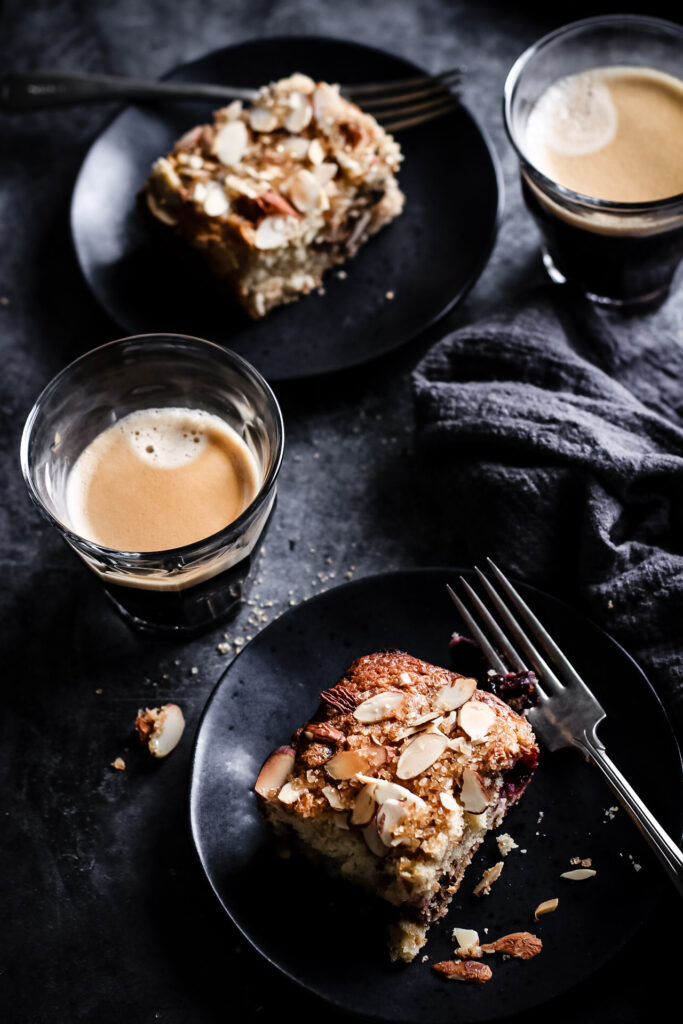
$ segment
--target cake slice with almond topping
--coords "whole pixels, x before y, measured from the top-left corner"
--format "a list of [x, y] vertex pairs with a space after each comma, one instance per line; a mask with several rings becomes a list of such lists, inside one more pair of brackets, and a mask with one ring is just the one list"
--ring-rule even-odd
[[292, 838], [305, 855], [323, 862], [329, 869], [401, 908], [389, 939], [392, 959], [411, 961], [424, 944], [430, 924], [444, 915], [474, 853], [488, 831], [498, 826], [511, 806], [519, 800], [536, 766], [539, 751], [528, 721], [495, 696], [477, 688], [476, 681], [394, 650], [365, 655], [354, 662], [335, 686], [321, 694], [320, 705], [312, 719], [295, 732], [290, 746], [279, 747], [265, 762], [254, 786], [263, 815], [279, 835]]
[[402, 158], [399, 144], [372, 118], [340, 95], [339, 87], [297, 73], [261, 89], [252, 107], [244, 110], [239, 100], [216, 112], [213, 123], [190, 129], [167, 156], [156, 161], [142, 195], [154, 217], [204, 256], [214, 274], [228, 286], [249, 315], [257, 319], [279, 304], [290, 302], [321, 285], [323, 272], [353, 256], [370, 236], [401, 213], [405, 201], [395, 176]]

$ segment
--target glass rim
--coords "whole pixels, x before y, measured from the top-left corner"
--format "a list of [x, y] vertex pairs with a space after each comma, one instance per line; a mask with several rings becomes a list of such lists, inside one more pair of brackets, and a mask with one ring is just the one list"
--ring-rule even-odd
[[586, 18], [568, 23], [548, 33], [529, 46], [514, 62], [506, 78], [503, 94], [503, 111], [505, 128], [509, 139], [520, 161], [533, 172], [533, 178], [547, 191], [577, 205], [590, 208], [596, 212], [612, 213], [622, 216], [635, 216], [666, 211], [683, 205], [683, 192], [670, 197], [637, 203], [602, 200], [572, 190], [554, 181], [537, 168], [522, 150], [515, 137], [512, 121], [512, 106], [517, 86], [522, 74], [532, 59], [543, 49], [568, 33], [601, 26], [618, 25], [626, 27], [630, 24], [640, 25], [672, 32], [683, 40], [683, 26], [662, 18], [633, 14], [611, 14]]
[[[83, 353], [60, 370], [43, 388], [34, 403], [25, 421], [20, 443], [20, 462], [23, 477], [31, 499], [45, 517], [76, 547], [95, 559], [110, 563], [115, 560], [122, 566], [143, 565], [147, 562], [183, 561], [228, 543], [240, 533], [267, 500], [280, 470], [284, 451], [284, 423], [280, 407], [272, 388], [256, 368], [243, 357], [232, 350], [196, 336], [163, 332], [155, 332], [122, 337], [102, 344]], [[74, 369], [96, 354], [127, 343], [148, 341], [153, 343], [161, 339], [190, 343], [190, 347], [206, 347], [227, 361], [262, 390], [273, 416], [276, 429], [276, 447], [274, 460], [255, 496], [238, 517], [214, 534], [180, 547], [141, 552], [125, 551], [99, 544], [84, 537], [62, 522], [45, 504], [34, 484], [29, 463], [29, 448], [42, 403], [54, 393]]]

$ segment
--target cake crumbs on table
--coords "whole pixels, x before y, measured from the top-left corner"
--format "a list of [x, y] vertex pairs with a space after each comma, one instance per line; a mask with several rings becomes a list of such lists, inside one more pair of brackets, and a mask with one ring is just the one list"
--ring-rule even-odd
[[125, 761], [119, 756], [114, 759], [110, 764], [111, 767], [118, 771], [125, 771], [126, 767]]
[[193, 677], [194, 676], [198, 674], [199, 670], [197, 666], [192, 666], [190, 669], [190, 673]]
[[218, 653], [222, 655], [226, 654], [230, 651], [231, 647], [230, 643], [225, 641], [217, 643], [217, 649]]
[[496, 837], [496, 841], [500, 854], [505, 857], [514, 849], [519, 849], [518, 845], [512, 837], [512, 836], [507, 833], [503, 833]]

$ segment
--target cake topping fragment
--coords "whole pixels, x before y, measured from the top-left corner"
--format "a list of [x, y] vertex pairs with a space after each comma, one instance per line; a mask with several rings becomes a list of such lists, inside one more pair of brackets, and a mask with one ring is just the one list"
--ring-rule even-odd
[[463, 770], [463, 780], [460, 798], [462, 806], [468, 811], [474, 814], [480, 814], [485, 810], [490, 801], [490, 795], [480, 774], [466, 765]]
[[150, 753], [157, 758], [162, 758], [168, 755], [178, 744], [185, 728], [185, 720], [181, 709], [175, 704], [167, 704], [159, 708], [145, 709], [139, 709], [135, 724], [136, 729], [141, 742], [147, 746]]
[[464, 677], [456, 680], [454, 684], [442, 687], [437, 694], [436, 705], [440, 710], [449, 711], [455, 710], [463, 705], [469, 700], [477, 686], [476, 679]]
[[254, 788], [257, 794], [265, 798], [271, 796], [274, 791], [279, 791], [294, 768], [295, 760], [295, 752], [291, 746], [281, 746], [271, 753], [264, 763], [257, 778]]
[[491, 968], [486, 964], [476, 960], [453, 960], [440, 962], [432, 965], [432, 969], [449, 980], [468, 981], [482, 984], [490, 980], [492, 976]]
[[552, 898], [541, 903], [537, 906], [534, 912], [534, 919], [537, 920], [541, 916], [554, 912], [557, 908], [559, 904], [559, 898]]
[[425, 732], [417, 735], [405, 745], [399, 758], [396, 770], [397, 777], [406, 780], [416, 777], [430, 767], [441, 757], [448, 745], [448, 740], [445, 735], [435, 732]]
[[586, 880], [593, 877], [598, 873], [594, 869], [578, 868], [580, 869], [575, 869], [562, 873], [560, 877], [574, 881], [579, 881]]
[[356, 720], [364, 724], [371, 724], [394, 716], [404, 701], [404, 695], [396, 691], [383, 691], [368, 698], [355, 708], [353, 715]]
[[487, 953], [499, 952], [517, 958], [527, 960], [533, 958], [542, 951], [542, 941], [536, 936], [527, 932], [517, 932], [508, 934], [491, 943], [482, 944], [481, 949]]
[[479, 882], [475, 887], [473, 891], [475, 896], [489, 895], [493, 884], [501, 875], [504, 865], [504, 861], [499, 861], [494, 865], [485, 870]]
[[333, 778], [340, 780], [350, 779], [360, 772], [366, 772], [371, 769], [381, 767], [389, 758], [387, 748], [383, 746], [369, 747], [342, 751], [331, 758], [325, 766], [327, 773]]
[[454, 953], [462, 959], [475, 958], [481, 958], [482, 954], [480, 946], [479, 936], [477, 931], [472, 929], [466, 929], [455, 927], [452, 933], [452, 939], [459, 944]]
[[478, 701], [470, 700], [463, 704], [458, 713], [458, 724], [473, 741], [479, 741], [484, 739], [495, 722], [496, 714], [488, 705]]

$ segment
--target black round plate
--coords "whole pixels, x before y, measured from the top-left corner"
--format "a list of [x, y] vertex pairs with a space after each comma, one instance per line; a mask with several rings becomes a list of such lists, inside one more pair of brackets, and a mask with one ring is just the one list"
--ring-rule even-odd
[[[129, 333], [169, 331], [205, 337], [241, 353], [272, 381], [308, 377], [358, 365], [402, 345], [442, 315], [471, 287], [486, 263], [493, 243], [501, 205], [502, 181], [494, 152], [466, 108], [399, 135], [406, 158], [399, 179], [408, 199], [404, 213], [374, 239], [345, 267], [348, 277], [343, 281], [331, 273], [325, 283], [325, 296], [313, 294], [254, 323], [227, 300], [197, 256], [188, 259], [146, 224], [135, 202], [156, 158], [168, 152], [188, 127], [211, 118], [211, 104], [168, 102], [153, 106], [130, 106], [117, 115], [100, 134], [85, 158], [75, 186], [71, 211], [72, 233], [77, 256], [86, 281], [105, 310]], [[170, 73], [169, 79], [255, 86], [298, 70], [332, 81], [372, 81], [412, 75], [421, 69], [404, 59], [355, 43], [322, 38], [289, 37], [254, 41], [221, 49]]]
[[[261, 763], [317, 706], [319, 692], [333, 684], [356, 656], [393, 646], [437, 664], [458, 667], [448, 643], [451, 631], [461, 626], [444, 586], [458, 578], [457, 570], [426, 569], [385, 574], [346, 584], [295, 607], [262, 631], [227, 669], [208, 704], [197, 735], [191, 787], [191, 822], [195, 845], [208, 880], [228, 914], [257, 950], [289, 977], [335, 1005], [375, 1020], [461, 1024], [493, 1020], [543, 1003], [597, 971], [644, 922], [662, 889], [670, 885], [623, 810], [606, 815], [616, 801], [597, 773], [574, 752], [542, 753], [539, 768], [519, 806], [513, 809], [503, 825], [521, 847], [507, 855], [502, 876], [485, 900], [471, 896], [482, 870], [500, 858], [492, 836], [483, 844], [447, 917], [433, 926], [425, 951], [432, 963], [453, 957], [452, 927], [474, 928], [492, 938], [517, 930], [532, 930], [544, 940], [543, 954], [528, 962], [490, 958], [494, 979], [485, 986], [454, 985], [435, 976], [428, 964], [390, 965], [386, 948], [386, 923], [396, 911], [297, 859], [278, 860], [258, 815], [252, 787]], [[608, 715], [599, 732], [612, 757], [672, 835], [680, 835], [683, 800], [680, 753], [662, 706], [641, 670], [613, 640], [569, 607], [531, 588], [520, 585], [521, 592], [597, 694]], [[598, 875], [582, 883], [560, 879], [574, 857], [591, 858]], [[533, 924], [533, 910], [542, 900], [558, 896], [559, 910]]]

